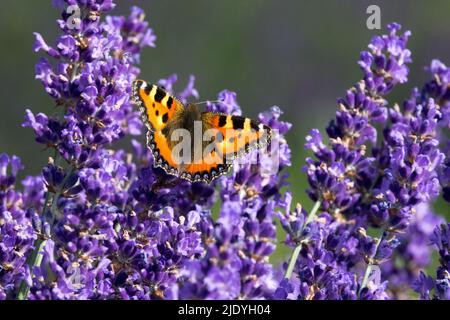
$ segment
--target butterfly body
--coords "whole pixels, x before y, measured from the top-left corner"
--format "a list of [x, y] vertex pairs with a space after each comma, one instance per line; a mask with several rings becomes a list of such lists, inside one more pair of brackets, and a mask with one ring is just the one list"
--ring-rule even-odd
[[[133, 84], [133, 100], [139, 107], [143, 122], [148, 127], [147, 144], [153, 154], [155, 166], [160, 167], [170, 174], [178, 176], [192, 182], [203, 181], [208, 183], [218, 177], [227, 173], [232, 165], [232, 160], [246, 154], [254, 149], [266, 146], [270, 142], [271, 132], [269, 127], [248, 118], [220, 113], [201, 112], [196, 104], [184, 105], [177, 99], [158, 86], [148, 84], [142, 80], [136, 80]], [[179, 144], [182, 139], [185, 144]], [[178, 148], [184, 145], [187, 148]]]

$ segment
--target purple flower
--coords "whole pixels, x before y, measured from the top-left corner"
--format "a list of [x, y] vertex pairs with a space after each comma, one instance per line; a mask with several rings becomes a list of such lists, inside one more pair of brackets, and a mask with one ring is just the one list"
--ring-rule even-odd
[[[15, 183], [18, 172], [23, 168], [20, 159], [15, 156], [10, 157], [3, 153], [0, 156], [0, 260], [0, 299], [12, 299], [18, 287], [18, 280], [22, 280], [26, 278], [27, 274], [26, 262], [27, 256], [33, 248], [33, 242], [36, 237], [33, 228], [32, 221], [36, 215], [35, 207], [40, 205], [39, 200], [35, 200], [36, 194], [25, 195], [15, 189]], [[34, 185], [33, 178], [29, 177], [24, 181], [30, 192]]]
[[391, 90], [394, 85], [398, 83], [403, 83], [407, 81], [407, 76], [409, 71], [406, 63], [411, 62], [411, 53], [406, 47], [408, 39], [411, 33], [408, 31], [401, 35], [396, 34], [402, 27], [396, 23], [392, 23], [387, 26], [390, 33], [386, 35], [378, 36], [374, 36], [369, 46], [369, 51], [365, 51], [361, 53], [361, 57], [359, 64], [365, 74], [365, 82], [371, 90], [375, 90], [381, 93], [386, 93]]
[[433, 234], [430, 238], [431, 242], [437, 247], [440, 257], [440, 264], [441, 264], [438, 268], [436, 273], [437, 275], [435, 282], [436, 290], [436, 296], [441, 299], [449, 300], [450, 298], [450, 235], [450, 224], [443, 224], [435, 229]]
[[428, 266], [431, 262], [431, 248], [429, 242], [429, 238], [432, 234], [436, 226], [443, 222], [441, 217], [435, 215], [427, 204], [422, 204], [416, 207], [416, 211], [406, 232], [398, 236], [400, 244], [394, 252], [392, 258], [381, 265], [382, 271], [388, 281], [388, 288], [391, 296], [399, 299], [403, 299], [407, 298], [407, 290], [417, 281], [422, 277], [420, 270]]
[[[294, 275], [300, 279], [299, 297], [303, 299], [340, 299], [344, 298], [375, 299], [386, 299], [388, 282], [383, 280], [391, 273], [391, 281], [395, 271], [388, 268], [380, 269], [379, 265], [389, 260], [404, 239], [398, 239], [397, 233], [407, 229], [420, 204], [424, 204], [436, 198], [440, 192], [439, 177], [437, 173], [444, 161], [444, 155], [439, 149], [437, 126], [440, 119], [440, 106], [432, 99], [418, 100], [416, 90], [401, 110], [397, 105], [389, 109], [385, 96], [397, 84], [406, 82], [408, 71], [406, 64], [410, 62], [410, 52], [406, 47], [409, 32], [399, 35], [400, 25], [391, 23], [388, 35], [374, 37], [369, 46], [369, 51], [362, 52], [359, 63], [365, 77], [346, 93], [345, 97], [338, 100], [338, 112], [327, 128], [328, 141], [324, 141], [319, 131], [314, 128], [306, 139], [305, 147], [313, 152], [315, 158], [308, 158], [305, 168], [310, 186], [307, 192], [323, 212], [314, 220], [315, 211], [304, 223], [308, 214], [299, 207], [294, 213], [289, 213], [290, 199], [285, 214], [279, 214], [281, 223], [287, 234], [286, 243], [295, 247], [300, 257], [292, 256]], [[335, 289], [315, 275], [323, 263], [330, 266], [328, 270], [344, 279], [348, 278], [347, 274], [357, 275], [353, 282], [345, 282], [347, 295], [334, 295]], [[367, 229], [371, 226], [380, 230], [380, 237], [368, 236]], [[416, 259], [427, 259], [429, 251], [425, 248]], [[352, 244], [350, 248], [339, 251], [339, 243]], [[418, 241], [418, 246], [423, 249], [423, 241], [412, 237], [409, 241]], [[377, 131], [377, 125], [382, 127], [382, 136]], [[320, 221], [325, 218], [325, 226], [321, 227]], [[335, 284], [340, 282], [335, 279], [329, 282]], [[413, 280], [406, 279], [406, 286]], [[361, 265], [366, 265], [365, 269], [361, 270]], [[414, 229], [410, 227], [411, 237]]]
[[443, 189], [443, 198], [450, 203], [450, 141], [444, 130], [450, 128], [450, 69], [439, 60], [433, 60], [430, 66], [426, 68], [431, 74], [431, 80], [426, 83], [422, 89], [421, 95], [417, 94], [416, 99], [423, 101], [432, 98], [437, 104], [437, 108], [436, 117], [438, 121], [438, 125], [442, 128], [439, 133], [441, 140], [441, 148], [446, 157], [446, 158], [439, 171], [439, 179]]
[[450, 300], [450, 224], [441, 224], [435, 228], [433, 233], [430, 237], [431, 242], [438, 250], [440, 258], [439, 260], [440, 264], [437, 268], [436, 273], [436, 280], [422, 272], [417, 280], [413, 285], [413, 289], [420, 294], [422, 299], [431, 299], [431, 292], [434, 288], [434, 292], [433, 299]]
[[142, 49], [147, 46], [151, 47], [155, 47], [156, 36], [151, 28], [148, 27], [148, 22], [145, 21], [145, 12], [140, 8], [133, 5], [130, 16], [126, 18], [121, 16], [107, 16], [104, 28], [106, 32], [116, 35], [119, 41], [119, 47], [116, 54], [126, 53], [132, 55], [135, 62], [139, 62], [139, 54]]
[[218, 95], [217, 102], [207, 102], [207, 111], [212, 112], [219, 112], [229, 114], [237, 115], [241, 115], [241, 109], [237, 101], [236, 97], [236, 93], [226, 90], [222, 90]]
[[426, 68], [431, 74], [431, 80], [425, 84], [422, 90], [421, 96], [421, 100], [424, 101], [429, 98], [433, 98], [439, 106], [440, 110], [440, 114], [439, 123], [442, 127], [449, 127], [450, 123], [450, 91], [449, 87], [450, 81], [450, 70], [445, 64], [438, 60], [433, 60], [430, 65], [430, 66]]

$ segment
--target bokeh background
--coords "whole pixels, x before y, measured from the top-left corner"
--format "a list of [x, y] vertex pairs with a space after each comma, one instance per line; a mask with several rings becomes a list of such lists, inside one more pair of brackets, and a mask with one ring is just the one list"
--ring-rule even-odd
[[[382, 26], [394, 20], [413, 32], [409, 46], [413, 54], [409, 83], [394, 90], [390, 97], [390, 103], [401, 102], [413, 86], [420, 86], [429, 78], [423, 68], [435, 57], [450, 65], [450, 0], [418, 1], [407, 0], [389, 1], [333, 0], [308, 1], [292, 0], [188, 0], [120, 1], [112, 14], [128, 14], [130, 6], [134, 4], [144, 8], [150, 23], [158, 37], [156, 49], [146, 49], [142, 56], [141, 77], [152, 82], [176, 72], [179, 78], [178, 89], [183, 88], [190, 74], [195, 74], [201, 100], [214, 99], [219, 91], [226, 88], [237, 92], [239, 102], [245, 114], [252, 117], [274, 105], [278, 105], [284, 112], [283, 118], [294, 125], [287, 138], [293, 152], [293, 164], [290, 170], [290, 181], [295, 197], [307, 209], [312, 205], [305, 195], [306, 181], [302, 168], [306, 154], [303, 148], [304, 138], [310, 129], [316, 127], [323, 130], [335, 112], [337, 98], [344, 94], [345, 90], [362, 77], [356, 61], [373, 35], [379, 34], [384, 30], [368, 30], [366, 26], [366, 8], [372, 4], [380, 5]], [[58, 30], [55, 21], [60, 12], [51, 6], [51, 1], [25, 1], [1, 0], [0, 5], [0, 98], [0, 151], [21, 156], [26, 167], [22, 175], [38, 173], [50, 155], [36, 144], [31, 130], [21, 127], [25, 109], [30, 108], [35, 112], [55, 113], [54, 105], [34, 76], [34, 66], [40, 55], [31, 51], [34, 40], [32, 32], [39, 31], [50, 44], [56, 38]], [[448, 205], [437, 203], [436, 210], [442, 214], [450, 214]]]

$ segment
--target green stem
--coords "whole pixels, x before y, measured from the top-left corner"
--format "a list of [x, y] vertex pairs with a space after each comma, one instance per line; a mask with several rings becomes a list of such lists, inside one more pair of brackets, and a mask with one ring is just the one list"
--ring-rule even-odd
[[[34, 244], [35, 248], [29, 257], [27, 261], [27, 263], [30, 267], [30, 275], [32, 280], [33, 274], [32, 270], [35, 266], [39, 267], [42, 261], [43, 257], [43, 253], [42, 251], [47, 241], [40, 237], [34, 242]], [[25, 280], [22, 280], [20, 284], [19, 289], [17, 296], [17, 300], [23, 300], [27, 299], [30, 289], [30, 288]]]
[[[292, 255], [287, 269], [285, 274], [285, 278], [290, 279], [292, 275], [295, 265], [296, 262], [302, 246], [302, 242], [300, 242], [295, 248]], [[300, 232], [300, 234], [301, 234], [305, 226], [315, 219], [316, 215], [317, 212], [320, 207], [321, 203], [320, 201], [317, 201], [314, 205], [312, 210], [310, 212]]]
[[374, 260], [377, 256], [379, 247], [381, 243], [384, 238], [386, 232], [384, 230], [382, 234], [377, 241], [375, 250], [374, 254], [370, 257], [369, 258], [368, 264], [367, 264], [362, 282], [358, 292], [358, 296], [360, 296], [362, 291], [362, 289], [366, 287], [370, 276], [372, 272], [374, 267], [378, 265]]
[[[34, 249], [28, 258], [26, 263], [30, 268], [30, 274], [31, 280], [33, 277], [33, 267], [41, 265], [42, 259], [42, 249], [44, 248], [46, 241], [39, 234], [33, 245]], [[29, 287], [25, 280], [22, 280], [20, 284], [19, 289], [17, 296], [17, 300], [23, 300], [27, 299], [29, 292]], [[41, 216], [45, 214], [45, 210], [49, 205], [51, 194], [48, 190], [46, 193], [44, 205], [42, 211]]]
[[[34, 243], [34, 249], [30, 255], [27, 260], [27, 264], [30, 269], [30, 273], [31, 281], [33, 278], [33, 271], [34, 267], [40, 267], [43, 257], [42, 251], [46, 243], [46, 239], [41, 236], [43, 235], [38, 235], [38, 237]], [[61, 188], [53, 197], [50, 205], [50, 200], [51, 194], [48, 190], [46, 193], [46, 196], [41, 216], [45, 214], [46, 208], [50, 206], [50, 211], [52, 214], [52, 220], [48, 223], [53, 224], [55, 218], [54, 216], [57, 210], [57, 202], [61, 194], [68, 179], [73, 171], [73, 167], [70, 167], [67, 172], [65, 177], [61, 184]], [[30, 289], [28, 285], [25, 280], [22, 280], [20, 284], [19, 289], [17, 296], [17, 300], [24, 300], [28, 298], [29, 291]]]

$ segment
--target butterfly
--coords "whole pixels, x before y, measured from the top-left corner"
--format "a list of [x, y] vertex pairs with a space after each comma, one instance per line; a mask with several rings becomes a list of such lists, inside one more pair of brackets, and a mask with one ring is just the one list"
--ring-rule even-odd
[[271, 135], [271, 128], [257, 121], [244, 117], [213, 112], [201, 112], [196, 104], [192, 103], [185, 105], [163, 88], [156, 85], [152, 85], [142, 80], [135, 80], [132, 85], [132, 100], [139, 108], [142, 120], [148, 129], [147, 136], [147, 145], [151, 151], [154, 158], [154, 166], [162, 168], [166, 173], [194, 182], [202, 181], [208, 183], [220, 176], [229, 173], [234, 159], [244, 156], [256, 148], [263, 148], [270, 143]]

